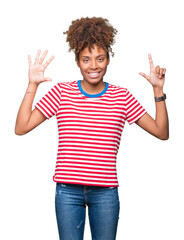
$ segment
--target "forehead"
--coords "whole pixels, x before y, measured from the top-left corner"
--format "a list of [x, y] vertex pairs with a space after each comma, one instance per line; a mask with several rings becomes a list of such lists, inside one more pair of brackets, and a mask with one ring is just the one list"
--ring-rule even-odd
[[91, 52], [88, 47], [84, 48], [80, 53], [81, 58], [83, 56], [95, 56], [102, 55], [102, 54], [106, 55], [106, 51], [102, 48], [101, 48], [94, 44], [92, 48], [91, 47]]

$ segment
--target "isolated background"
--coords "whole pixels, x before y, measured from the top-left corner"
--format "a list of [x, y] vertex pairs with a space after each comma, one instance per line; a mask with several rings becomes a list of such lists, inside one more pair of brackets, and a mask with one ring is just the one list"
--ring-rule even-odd
[[[110, 64], [104, 80], [118, 86], [127, 87], [147, 110], [150, 115], [155, 116], [155, 108], [152, 87], [138, 72], [149, 73], [148, 53], [151, 53], [155, 65], [167, 68], [164, 90], [167, 95], [167, 105], [170, 123], [170, 137], [168, 141], [161, 141], [145, 132], [135, 124], [130, 126], [126, 123], [117, 160], [118, 177], [119, 181], [120, 213], [117, 236], [117, 240], [133, 240], [137, 239], [146, 240], [184, 240], [184, 193], [183, 189], [184, 177], [183, 137], [184, 127], [182, 122], [184, 117], [183, 108], [183, 93], [184, 81], [183, 72], [184, 56], [183, 14], [182, 1], [155, 0], [105, 1], [94, 0], [90, 1], [79, 0], [61, 1], [56, 0], [48, 1], [44, 0], [20, 1], [7, 0], [0, 4], [1, 41], [0, 48], [0, 70], [1, 82], [0, 105], [1, 113], [0, 136], [1, 140], [0, 173], [1, 192], [0, 202], [1, 224], [0, 239], [6, 240], [13, 239], [25, 240], [40, 239], [59, 239], [56, 224], [54, 199], [55, 195], [55, 183], [51, 180], [54, 173], [56, 159], [58, 138], [56, 121], [55, 117], [44, 123], [25, 136], [15, 136], [14, 129], [17, 113], [28, 83], [28, 53], [34, 59], [38, 49], [49, 50], [48, 57], [54, 54], [55, 58], [46, 71], [45, 76], [54, 78], [51, 83], [44, 83], [40, 85], [35, 99], [34, 104], [54, 85], [58, 82], [71, 81], [81, 79], [81, 74], [75, 63], [73, 53], [68, 53], [68, 44], [62, 32], [67, 30], [72, 20], [87, 16], [91, 17], [95, 16], [108, 18], [110, 22], [118, 31], [115, 44], [113, 48], [115, 55]], [[84, 239], [91, 239], [87, 211]]]

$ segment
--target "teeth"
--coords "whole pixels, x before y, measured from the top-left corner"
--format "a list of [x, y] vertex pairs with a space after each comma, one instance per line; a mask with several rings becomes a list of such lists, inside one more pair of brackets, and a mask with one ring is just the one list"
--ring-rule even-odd
[[98, 72], [96, 73], [87, 73], [93, 76], [98, 75], [100, 73]]

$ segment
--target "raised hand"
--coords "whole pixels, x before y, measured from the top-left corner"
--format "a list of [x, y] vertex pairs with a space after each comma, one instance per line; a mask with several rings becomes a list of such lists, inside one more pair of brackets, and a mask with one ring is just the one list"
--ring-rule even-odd
[[37, 85], [38, 85], [42, 82], [48, 81], [52, 81], [52, 79], [47, 77], [44, 77], [44, 72], [47, 67], [54, 58], [54, 56], [51, 56], [43, 65], [43, 62], [48, 52], [46, 49], [40, 58], [41, 50], [38, 50], [35, 60], [34, 64], [32, 64], [31, 56], [29, 55], [28, 54], [29, 70], [29, 83], [33, 83]]
[[158, 66], [154, 67], [153, 61], [151, 55], [152, 54], [148, 54], [149, 61], [150, 65], [150, 73], [151, 74], [147, 75], [144, 73], [140, 72], [139, 74], [148, 80], [154, 88], [155, 88], [159, 87], [158, 88], [162, 89], [165, 81], [165, 75], [166, 69], [164, 68], [160, 68], [160, 66]]

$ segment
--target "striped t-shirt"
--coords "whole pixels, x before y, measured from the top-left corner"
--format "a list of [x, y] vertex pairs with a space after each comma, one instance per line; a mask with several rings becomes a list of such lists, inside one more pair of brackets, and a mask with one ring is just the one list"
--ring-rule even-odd
[[69, 82], [65, 82], [57, 83], [41, 100], [36, 103], [35, 107], [48, 119], [55, 115], [57, 119], [59, 139], [58, 144], [57, 158], [55, 172], [53, 179], [56, 182], [87, 185], [114, 187], [119, 187], [116, 166], [116, 160], [122, 134], [126, 119], [130, 125], [143, 116], [146, 112], [145, 110], [129, 91], [125, 88], [105, 82], [106, 86], [102, 92], [97, 94], [89, 94], [84, 91], [81, 86], [81, 80]]

